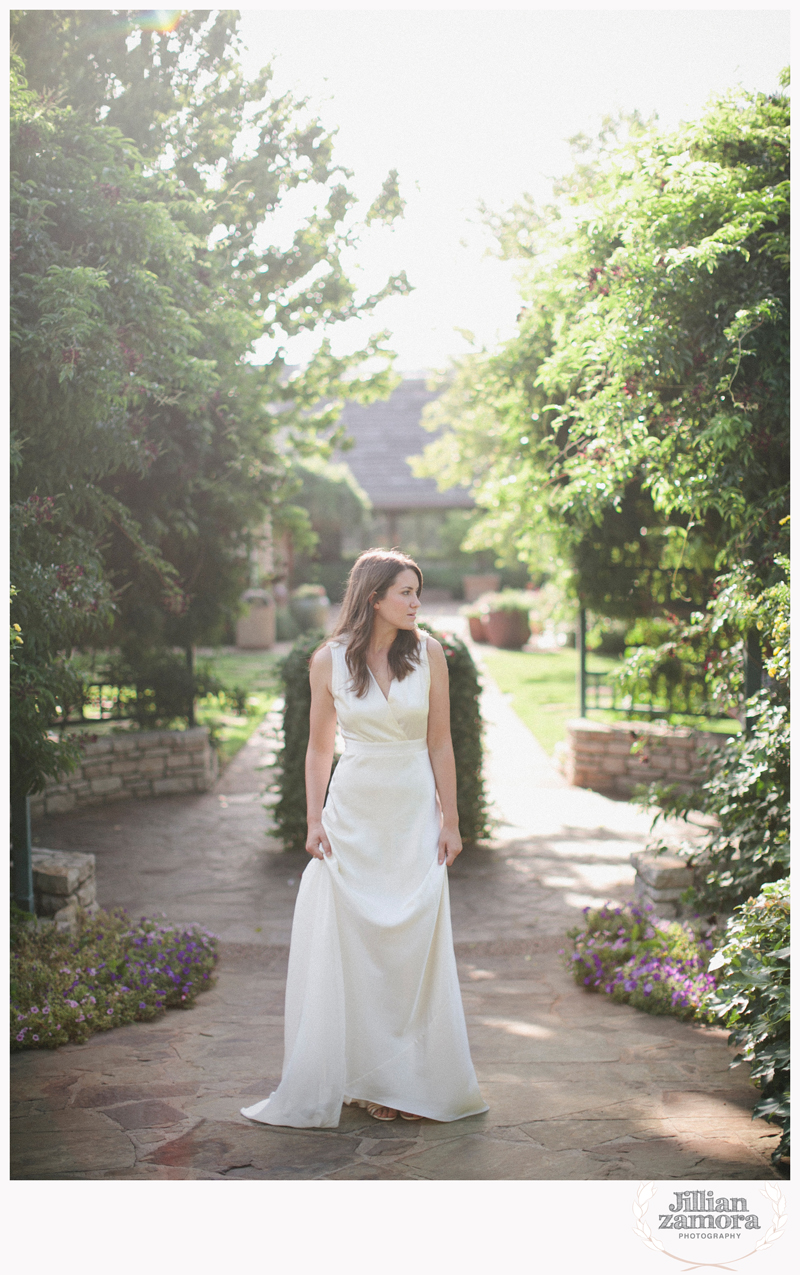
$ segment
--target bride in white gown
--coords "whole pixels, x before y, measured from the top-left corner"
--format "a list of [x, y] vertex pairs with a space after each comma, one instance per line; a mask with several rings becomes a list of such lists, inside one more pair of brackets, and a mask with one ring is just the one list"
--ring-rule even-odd
[[[486, 1111], [471, 1061], [453, 949], [446, 868], [461, 851], [456, 804], [456, 780], [449, 722], [448, 671], [441, 645], [415, 627], [423, 576], [414, 561], [395, 551], [369, 550], [353, 566], [335, 636], [314, 654], [310, 670], [312, 701], [306, 773], [309, 863], [302, 877], [293, 921], [285, 1006], [285, 1054], [281, 1083], [269, 1097], [241, 1111], [253, 1121], [293, 1127], [337, 1127], [343, 1103], [364, 1106], [375, 1118], [450, 1121]], [[346, 745], [327, 792], [337, 720]]]

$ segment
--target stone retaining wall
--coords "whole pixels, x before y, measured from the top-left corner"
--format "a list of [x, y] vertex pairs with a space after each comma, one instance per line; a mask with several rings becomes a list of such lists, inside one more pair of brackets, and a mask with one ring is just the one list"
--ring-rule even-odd
[[684, 859], [671, 855], [651, 855], [644, 851], [632, 853], [630, 860], [636, 870], [634, 887], [636, 895], [644, 902], [650, 904], [657, 916], [667, 919], [675, 919], [681, 915], [681, 896], [693, 883], [693, 872]]
[[[697, 752], [700, 747], [719, 746], [727, 737], [716, 733], [641, 721], [605, 723], [587, 719], [577, 719], [568, 723], [568, 743], [563, 755], [563, 771], [571, 784], [625, 799], [630, 798], [637, 786], [655, 781], [690, 786], [689, 779], [703, 763]], [[640, 741], [642, 746], [633, 754], [631, 748]]]
[[124, 798], [208, 791], [218, 775], [218, 758], [209, 741], [208, 727], [197, 727], [186, 730], [119, 733], [97, 738], [85, 744], [82, 763], [61, 781], [50, 783], [43, 792], [31, 798], [31, 816], [50, 815]]
[[59, 928], [71, 928], [76, 921], [79, 909], [92, 914], [97, 911], [96, 892], [95, 855], [91, 853], [52, 850], [35, 847], [32, 851], [32, 865], [36, 915], [52, 921]]

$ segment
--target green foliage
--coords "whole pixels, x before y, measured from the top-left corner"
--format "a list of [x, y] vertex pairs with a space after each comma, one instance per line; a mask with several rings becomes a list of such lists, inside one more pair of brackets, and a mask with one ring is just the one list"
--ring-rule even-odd
[[382, 187], [381, 192], [368, 211], [365, 220], [368, 225], [377, 220], [390, 225], [397, 219], [403, 216], [406, 202], [401, 196], [399, 189], [398, 173], [397, 169], [391, 169]]
[[[342, 559], [344, 533], [355, 531], [364, 526], [370, 505], [368, 497], [358, 484], [346, 464], [337, 464], [318, 457], [310, 457], [295, 463], [292, 469], [292, 478], [297, 486], [290, 497], [307, 516], [311, 535], [306, 538], [305, 552], [303, 539], [294, 532], [292, 536], [295, 552], [292, 574], [294, 580], [310, 580], [319, 569], [319, 564], [335, 565], [342, 578], [346, 578], [348, 569]], [[307, 543], [313, 538], [314, 544]]]
[[533, 602], [533, 591], [507, 589], [497, 593], [489, 593], [482, 596], [479, 600], [481, 614], [492, 612], [512, 612], [527, 615], [531, 609]]
[[785, 878], [789, 865], [790, 757], [789, 690], [788, 560], [781, 554], [776, 563], [786, 577], [759, 593], [755, 588], [751, 566], [747, 563], [727, 578], [727, 585], [709, 609], [708, 628], [725, 624], [734, 628], [760, 624], [769, 681], [767, 686], [746, 702], [751, 731], [731, 738], [709, 758], [709, 766], [693, 790], [680, 792], [671, 787], [653, 786], [648, 798], [668, 813], [684, 817], [693, 809], [712, 815], [715, 827], [698, 852], [697, 844], [685, 843], [681, 850], [696, 866], [693, 901], [697, 907], [725, 912], [757, 893], [765, 884]]
[[667, 1014], [686, 1019], [706, 1017], [706, 1001], [713, 990], [713, 979], [708, 975], [711, 940], [698, 937], [692, 929], [680, 923], [660, 920], [653, 913], [651, 904], [614, 906], [607, 904], [599, 908], [586, 908], [584, 924], [569, 929], [570, 949], [561, 951], [564, 962], [578, 984], [590, 991], [599, 991], [618, 1003], [626, 1003], [652, 1014]]
[[[274, 808], [276, 833], [287, 850], [304, 850], [306, 839], [305, 757], [308, 744], [311, 696], [308, 669], [311, 656], [325, 638], [321, 629], [300, 637], [282, 663], [281, 674], [284, 686], [283, 747], [277, 759], [280, 776], [277, 786], [279, 798]], [[458, 639], [440, 634], [424, 623], [419, 626], [441, 641], [447, 662], [450, 680], [451, 730], [456, 765], [460, 830], [464, 843], [475, 842], [486, 836], [489, 830], [487, 803], [482, 774], [482, 724], [479, 705], [480, 687], [477, 670], [465, 645]]]
[[[657, 635], [663, 639], [654, 645], [644, 644], [636, 645], [636, 639], [643, 637], [642, 626], [636, 626], [627, 636], [626, 660], [611, 675], [618, 697], [629, 697], [631, 705], [648, 704], [662, 707], [669, 713], [701, 715], [713, 712], [715, 706], [710, 702], [706, 674], [713, 654], [701, 625], [690, 629], [673, 617], [659, 621], [651, 621], [647, 627], [647, 635], [652, 641]], [[738, 653], [741, 662], [741, 643]]]
[[444, 395], [426, 409], [430, 426], [444, 429], [419, 469], [442, 483], [468, 482], [485, 514], [464, 547], [517, 552], [533, 566], [548, 569], [556, 562], [573, 572], [573, 590], [591, 610], [625, 617], [670, 611], [682, 616], [708, 599], [715, 572], [730, 566], [756, 541], [769, 567], [787, 505], [788, 391], [788, 96], [739, 93], [714, 100], [702, 118], [668, 135], [633, 119], [625, 135], [610, 121], [595, 150], [578, 138], [579, 163], [548, 208], [524, 203], [494, 221], [505, 254], [524, 258], [519, 334], [495, 354], [470, 354], [443, 383]]
[[[308, 745], [311, 698], [309, 675], [310, 658], [325, 639], [324, 630], [316, 630], [300, 636], [281, 664], [280, 671], [284, 693], [283, 728], [283, 745], [275, 763], [281, 775], [276, 786], [280, 797], [273, 809], [276, 836], [283, 842], [285, 850], [301, 851], [305, 849], [307, 830], [305, 778], [305, 758]], [[332, 773], [337, 761], [335, 756]]]
[[690, 842], [679, 848], [695, 866], [695, 885], [689, 899], [699, 909], [725, 912], [760, 890], [763, 885], [783, 878], [788, 871], [790, 822], [788, 801], [790, 749], [788, 712], [785, 706], [770, 704], [764, 691], [748, 703], [760, 714], [752, 734], [728, 737], [723, 745], [714, 749], [703, 785], [687, 794], [657, 787], [646, 800], [657, 801], [664, 813], [684, 816], [696, 809], [714, 817], [716, 825], [700, 850]]
[[[28, 636], [13, 701], [20, 757], [18, 780], [34, 789], [70, 758], [47, 742], [44, 722], [70, 676], [60, 652], [105, 640], [132, 658], [137, 649], [216, 640], [236, 613], [253, 533], [288, 498], [290, 456], [329, 450], [340, 438], [334, 426], [344, 398], [371, 398], [393, 388], [382, 333], [354, 354], [335, 359], [325, 338], [304, 371], [289, 376], [280, 351], [263, 367], [251, 363], [252, 344], [262, 336], [277, 344], [287, 336], [371, 312], [383, 297], [409, 291], [403, 275], [359, 303], [340, 259], [358, 240], [352, 197], [336, 179], [331, 137], [289, 96], [271, 98], [269, 69], [246, 83], [239, 63], [238, 14], [183, 12], [174, 31], [156, 29], [145, 11], [14, 11], [11, 148], [13, 521], [12, 572], [19, 591], [14, 618]], [[278, 249], [262, 233], [289, 193], [301, 185], [318, 190], [326, 203], [299, 226], [288, 249]], [[378, 355], [377, 373], [359, 376], [363, 360]]]
[[724, 943], [712, 958], [710, 969], [716, 973], [718, 987], [709, 1007], [730, 1031], [729, 1043], [739, 1048], [732, 1066], [744, 1061], [750, 1065], [750, 1078], [762, 1091], [752, 1114], [782, 1126], [782, 1136], [772, 1158], [776, 1161], [790, 1154], [789, 1091], [790, 1022], [789, 942], [790, 934], [790, 897], [788, 879], [763, 886], [757, 897], [751, 897], [737, 909], [728, 922]]
[[69, 705], [80, 701], [82, 683], [64, 650], [88, 634], [102, 634], [103, 620], [108, 614], [108, 598], [100, 582], [97, 562], [84, 535], [64, 533], [54, 518], [55, 502], [34, 495], [12, 507], [10, 522], [10, 553], [16, 586], [12, 586], [12, 643], [10, 674], [10, 762], [12, 791], [19, 792], [40, 792], [47, 780], [73, 768], [80, 757], [76, 742], [68, 736], [55, 740], [49, 733], [50, 723]]
[[457, 801], [460, 831], [463, 842], [467, 844], [478, 842], [489, 835], [490, 827], [488, 804], [483, 775], [483, 723], [480, 711], [481, 687], [477, 668], [468, 649], [462, 640], [449, 634], [442, 634], [422, 621], [419, 627], [428, 632], [441, 643], [448, 666], [450, 703], [450, 723], [457, 778]]
[[121, 689], [120, 700], [126, 716], [143, 729], [164, 729], [188, 722], [192, 702], [213, 697], [220, 708], [226, 706], [232, 711], [246, 712], [247, 690], [243, 686], [229, 686], [217, 676], [206, 661], [191, 669], [184, 654], [160, 648], [136, 651], [132, 658], [122, 656], [110, 658], [101, 670], [92, 674], [90, 680]]
[[216, 937], [198, 926], [177, 926], [144, 919], [134, 924], [123, 910], [82, 914], [74, 934], [30, 924], [29, 916], [14, 907], [11, 926], [11, 1050], [54, 1048], [69, 1042], [84, 1043], [93, 1033], [136, 1021], [149, 1021], [171, 1007], [191, 1008], [198, 994], [213, 985], [212, 973], [218, 958]]

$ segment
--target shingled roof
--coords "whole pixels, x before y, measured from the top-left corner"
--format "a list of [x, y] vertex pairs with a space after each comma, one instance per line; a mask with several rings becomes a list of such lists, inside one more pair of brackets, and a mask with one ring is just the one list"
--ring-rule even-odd
[[435, 436], [420, 425], [422, 408], [438, 395], [428, 390], [424, 379], [405, 379], [388, 399], [365, 405], [347, 402], [340, 417], [348, 436], [355, 440], [352, 449], [338, 454], [337, 459], [347, 463], [358, 482], [367, 493], [376, 511], [396, 512], [420, 509], [473, 508], [474, 502], [466, 488], [456, 487], [440, 492], [433, 478], [415, 478], [407, 461], [408, 457], [420, 454]]

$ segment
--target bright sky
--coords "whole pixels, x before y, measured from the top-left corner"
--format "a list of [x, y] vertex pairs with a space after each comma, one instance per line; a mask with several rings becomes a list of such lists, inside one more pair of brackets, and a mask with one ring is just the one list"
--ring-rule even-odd
[[[350, 260], [364, 295], [378, 288], [388, 275], [404, 268], [416, 290], [408, 297], [385, 301], [371, 319], [339, 326], [333, 333], [334, 350], [356, 349], [371, 332], [388, 326], [402, 371], [440, 367], [469, 348], [461, 328], [489, 347], [511, 334], [519, 306], [512, 265], [486, 256], [491, 240], [477, 213], [480, 202], [502, 209], [525, 191], [546, 199], [551, 179], [571, 167], [565, 139], [579, 132], [595, 133], [603, 115], [622, 109], [657, 114], [663, 129], [699, 115], [711, 94], [738, 86], [769, 92], [777, 87], [779, 69], [789, 62], [789, 9], [615, 10], [362, 9], [243, 10], [241, 30], [249, 50], [248, 71], [272, 62], [275, 89], [306, 97], [327, 128], [338, 129], [335, 156], [354, 174], [350, 184], [368, 208], [389, 170], [396, 167], [407, 206], [403, 222], [369, 230]], [[290, 363], [302, 363], [319, 338], [302, 337], [283, 343]], [[301, 194], [270, 234], [288, 236], [307, 195]]]

